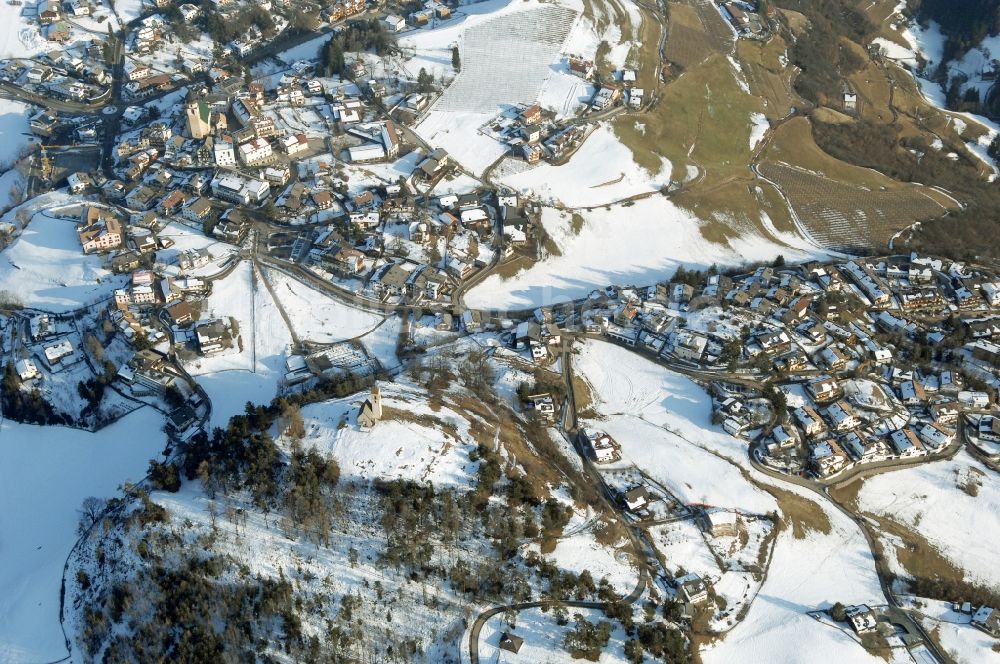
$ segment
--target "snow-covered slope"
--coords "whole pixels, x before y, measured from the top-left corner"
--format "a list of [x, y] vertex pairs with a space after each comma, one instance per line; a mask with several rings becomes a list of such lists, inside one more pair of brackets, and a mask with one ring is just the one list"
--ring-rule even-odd
[[822, 254], [791, 249], [748, 233], [723, 245], [706, 239], [700, 231], [701, 221], [658, 194], [627, 205], [618, 205], [577, 212], [585, 222], [578, 225], [569, 213], [543, 207], [541, 221], [546, 231], [558, 247], [560, 255], [554, 255], [507, 279], [494, 275], [485, 279], [465, 294], [467, 306], [484, 309], [537, 307], [586, 296], [591, 290], [611, 284], [649, 285], [672, 276], [679, 265], [703, 269], [713, 264], [738, 265], [748, 262], [770, 260], [780, 253], [790, 260], [805, 259]]
[[95, 434], [61, 427], [41, 427], [5, 421], [0, 426], [0, 521], [0, 661], [10, 664], [25, 664], [57, 660], [67, 654], [59, 619], [59, 596], [64, 563], [77, 537], [78, 511], [85, 497], [112, 497], [123, 482], [140, 480], [146, 473], [148, 461], [163, 450], [162, 417], [150, 408], [143, 408]]
[[1000, 588], [1000, 571], [997, 567], [996, 541], [1000, 541], [1000, 488], [994, 480], [993, 472], [974, 459], [965, 451], [953, 459], [900, 470], [871, 477], [865, 481], [858, 495], [858, 505], [861, 510], [890, 518], [917, 531], [970, 576], [970, 580]]
[[[574, 370], [588, 381], [597, 399], [597, 409], [606, 419], [596, 425], [608, 428], [622, 445], [624, 455], [651, 474], [669, 481], [670, 488], [694, 499], [701, 495], [720, 504], [763, 512], [776, 507], [775, 499], [746, 479], [739, 468], [761, 485], [778, 482], [755, 471], [747, 459], [746, 446], [710, 423], [711, 404], [709, 395], [693, 382], [616, 345], [588, 340], [574, 363]], [[861, 532], [851, 520], [818, 496], [791, 484], [779, 483], [779, 487], [817, 505], [830, 523], [829, 534], [808, 529], [797, 539], [792, 528], [784, 528], [776, 542], [768, 576], [743, 622], [701, 654], [707, 664], [748, 661], [841, 663], [878, 661], [847, 635], [808, 616], [807, 612], [830, 607], [834, 602], [884, 604], [871, 552]], [[803, 659], [802, 643], [810, 643], [809, 655]], [[684, 566], [684, 560], [672, 560], [670, 564]], [[728, 462], [708, 453], [706, 449], [726, 458]], [[664, 429], [673, 430], [674, 434], [658, 433]], [[693, 458], [700, 451], [704, 456]]]

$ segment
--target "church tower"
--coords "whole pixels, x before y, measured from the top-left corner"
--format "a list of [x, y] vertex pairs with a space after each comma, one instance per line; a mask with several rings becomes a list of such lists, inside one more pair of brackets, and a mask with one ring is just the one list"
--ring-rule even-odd
[[211, 133], [211, 112], [207, 104], [201, 100], [192, 100], [187, 102], [186, 109], [187, 128], [190, 137], [199, 140], [204, 138]]

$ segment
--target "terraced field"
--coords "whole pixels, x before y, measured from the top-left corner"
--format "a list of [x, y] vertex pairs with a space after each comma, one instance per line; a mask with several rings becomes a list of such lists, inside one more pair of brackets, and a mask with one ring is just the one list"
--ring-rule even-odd
[[685, 69], [689, 69], [705, 60], [715, 51], [707, 38], [706, 32], [698, 13], [691, 4], [671, 3], [670, 16], [668, 27], [668, 36], [665, 54], [667, 59]]
[[915, 187], [888, 190], [874, 189], [837, 182], [815, 172], [781, 162], [765, 162], [759, 166], [760, 174], [777, 184], [788, 199], [804, 231], [820, 245], [833, 250], [863, 253], [884, 248], [895, 233], [916, 222], [942, 216], [948, 209]]
[[726, 53], [731, 52], [734, 46], [735, 38], [733, 31], [716, 8], [713, 0], [690, 0], [704, 25], [709, 44], [713, 49]]

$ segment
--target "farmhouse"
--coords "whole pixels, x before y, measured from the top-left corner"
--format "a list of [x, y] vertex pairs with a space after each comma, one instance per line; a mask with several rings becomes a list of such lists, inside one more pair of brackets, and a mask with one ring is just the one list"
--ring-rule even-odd
[[845, 608], [845, 613], [854, 631], [859, 634], [863, 634], [874, 631], [877, 625], [875, 614], [867, 605], [853, 605]]
[[691, 573], [674, 579], [675, 585], [686, 602], [692, 604], [697, 604], [708, 600], [708, 592], [706, 584], [700, 576], [694, 573]]
[[518, 653], [523, 644], [523, 638], [506, 631], [501, 634], [498, 644], [499, 649], [507, 651], [516, 654]]
[[226, 328], [221, 320], [217, 319], [199, 324], [195, 329], [198, 344], [200, 352], [204, 355], [210, 355], [224, 350], [224, 341], [226, 333]]
[[617, 460], [618, 456], [618, 445], [611, 436], [603, 432], [591, 430], [584, 430], [583, 435], [590, 453], [595, 462], [602, 463], [611, 462]]
[[641, 509], [647, 505], [649, 501], [649, 494], [644, 486], [636, 486], [624, 491], [621, 495], [622, 502], [626, 509], [631, 512], [635, 512]]
[[38, 376], [39, 372], [34, 362], [30, 359], [24, 359], [16, 361], [15, 365], [15, 369], [19, 378], [22, 382], [30, 380]]

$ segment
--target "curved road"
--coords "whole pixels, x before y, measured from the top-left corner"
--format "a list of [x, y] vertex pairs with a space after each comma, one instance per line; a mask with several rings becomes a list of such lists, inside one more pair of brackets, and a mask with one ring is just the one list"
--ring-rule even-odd
[[[517, 611], [534, 608], [564, 606], [568, 607], [604, 610], [609, 606], [609, 602], [541, 600], [494, 607], [478, 615], [470, 630], [469, 643], [469, 659], [471, 664], [479, 664], [479, 639], [482, 628], [488, 620], [500, 613], [512, 610]], [[640, 565], [640, 574], [636, 586], [629, 594], [622, 598], [622, 601], [633, 604], [641, 597], [648, 581], [648, 571], [644, 565]]]
[[907, 609], [899, 604], [892, 590], [892, 584], [896, 578], [883, 557], [877, 553], [877, 540], [866, 520], [850, 511], [829, 495], [829, 487], [825, 487], [821, 490], [816, 484], [806, 479], [777, 472], [759, 463], [750, 454], [749, 459], [754, 469], [773, 479], [802, 487], [821, 497], [857, 525], [865, 539], [874, 561], [876, 574], [882, 591], [890, 606], [898, 610], [898, 615], [905, 615], [914, 631], [920, 634], [925, 644], [939, 662], [946, 664], [955, 664], [953, 659], [937, 645], [918, 621], [911, 618]]

